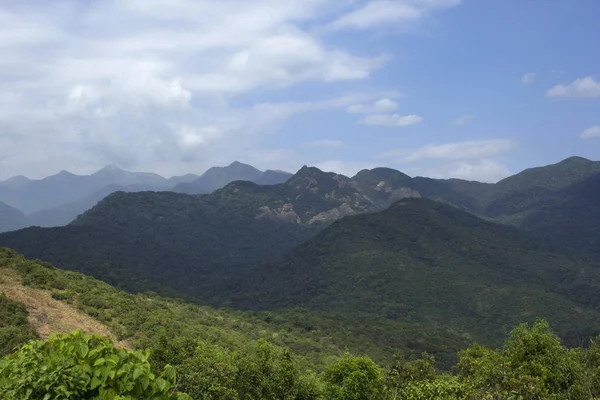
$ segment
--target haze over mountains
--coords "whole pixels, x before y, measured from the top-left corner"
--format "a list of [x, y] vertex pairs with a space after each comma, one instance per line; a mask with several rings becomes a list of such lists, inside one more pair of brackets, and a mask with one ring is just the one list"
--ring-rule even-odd
[[213, 167], [201, 176], [190, 174], [172, 177], [168, 179], [153, 173], [137, 172], [129, 172], [112, 165], [106, 167], [91, 175], [77, 175], [64, 171], [40, 180], [31, 180], [20, 175], [0, 182], [0, 232], [19, 229], [29, 226], [40, 226], [45, 227], [62, 226], [71, 222], [80, 214], [92, 207], [109, 194], [118, 191], [130, 192], [171, 190], [191, 194], [209, 193], [235, 180], [249, 180], [264, 184], [272, 184], [284, 182], [291, 174], [280, 171], [260, 171], [246, 164], [235, 162], [226, 167]]

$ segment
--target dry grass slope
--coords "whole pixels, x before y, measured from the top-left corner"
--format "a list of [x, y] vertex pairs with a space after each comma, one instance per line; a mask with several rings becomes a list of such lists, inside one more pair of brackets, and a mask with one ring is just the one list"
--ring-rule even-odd
[[126, 342], [118, 341], [113, 333], [103, 324], [72, 306], [61, 302], [51, 297], [49, 292], [39, 289], [28, 287], [22, 285], [17, 272], [9, 268], [0, 268], [0, 293], [4, 293], [10, 299], [25, 304], [29, 314], [29, 324], [39, 335], [43, 339], [47, 339], [51, 333], [67, 333], [77, 329], [89, 334], [98, 334], [110, 338], [117, 347], [131, 348]]

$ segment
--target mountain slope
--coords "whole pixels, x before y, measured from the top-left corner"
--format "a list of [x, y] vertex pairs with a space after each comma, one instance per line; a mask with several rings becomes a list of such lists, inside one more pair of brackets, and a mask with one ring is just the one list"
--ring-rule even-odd
[[299, 306], [317, 310], [352, 314], [362, 312], [397, 320], [427, 323], [468, 332], [479, 341], [499, 340], [509, 327], [526, 320], [547, 317], [564, 337], [574, 339], [599, 330], [597, 307], [600, 303], [599, 272], [577, 260], [552, 253], [512, 228], [486, 222], [461, 210], [428, 199], [405, 199], [382, 212], [349, 217], [336, 222], [306, 243], [293, 250], [279, 261], [271, 262], [227, 282], [214, 302], [236, 307], [255, 309], [276, 309]]
[[600, 213], [600, 174], [596, 174], [582, 182], [554, 194], [551, 201], [547, 200], [543, 203], [538, 205], [535, 210], [531, 210], [523, 217], [520, 227], [531, 234], [549, 243], [568, 249], [572, 252], [584, 253], [600, 259]]
[[237, 271], [279, 256], [311, 237], [333, 221], [344, 216], [378, 209], [378, 205], [362, 193], [359, 187], [347, 177], [331, 173], [325, 173], [315, 168], [304, 167], [284, 184], [265, 186], [243, 181], [234, 182], [208, 195], [192, 196], [168, 192], [114, 193], [110, 195], [67, 227], [55, 229], [42, 229], [32, 228], [13, 234], [0, 235], [0, 244], [15, 248], [28, 256], [48, 260], [63, 268], [81, 271], [130, 291], [158, 290], [162, 293], [180, 292], [195, 298], [209, 298], [214, 290], [214, 283]]
[[560, 196], [560, 192], [577, 185], [595, 175], [600, 174], [600, 163], [577, 157], [572, 157], [552, 165], [529, 169], [501, 181], [495, 185], [493, 197], [486, 206], [485, 213], [491, 217], [505, 217], [522, 213], [557, 200], [557, 196]]
[[50, 292], [24, 285], [18, 272], [0, 265], [2, 273], [2, 280], [0, 284], [0, 291], [9, 299], [23, 304], [28, 311], [28, 325], [43, 339], [47, 339], [51, 333], [68, 333], [74, 330], [78, 329], [89, 334], [98, 334], [110, 338], [121, 347], [129, 347], [126, 342], [119, 342], [115, 336], [108, 327], [70, 304], [65, 303], [53, 298]]
[[[87, 276], [54, 268], [49, 264], [27, 259], [10, 250], [0, 248], [0, 276], [7, 277], [0, 285], [0, 292], [5, 291], [10, 298], [28, 304], [31, 324], [42, 329], [42, 337], [48, 329], [62, 331], [75, 325], [88, 332], [96, 332], [116, 339], [129, 348], [152, 348], [154, 355], [177, 366], [201, 342], [206, 346], [217, 346], [214, 350], [243, 350], [255, 340], [262, 338], [276, 345], [290, 348], [301, 359], [304, 367], [320, 369], [333, 358], [343, 355], [345, 349], [362, 354], [368, 354], [381, 361], [388, 361], [395, 350], [401, 349], [408, 354], [419, 354], [423, 350], [438, 355], [442, 365], [449, 366], [455, 351], [468, 345], [468, 340], [455, 333], [417, 324], [382, 321], [369, 316], [357, 317], [364, 325], [355, 326], [356, 320], [333, 314], [310, 313], [306, 310], [291, 310], [284, 313], [243, 313], [222, 309], [218, 310], [159, 297], [152, 293], [133, 295], [125, 293]], [[69, 318], [61, 319], [61, 313]]]
[[23, 228], [27, 226], [27, 220], [24, 214], [19, 210], [4, 203], [0, 201], [0, 233], [5, 232], [17, 230]]

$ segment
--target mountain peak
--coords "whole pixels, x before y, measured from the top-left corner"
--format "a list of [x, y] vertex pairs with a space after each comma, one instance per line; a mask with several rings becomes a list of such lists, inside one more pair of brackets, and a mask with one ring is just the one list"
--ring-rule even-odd
[[231, 168], [242, 169], [240, 168], [256, 170], [258, 171], [258, 169], [251, 165], [237, 161], [235, 161], [226, 167], [224, 168]]
[[310, 177], [315, 178], [326, 173], [316, 167], [310, 167], [306, 165], [304, 165], [301, 169], [296, 172], [298, 173], [294, 174], [295, 179], [296, 178], [301, 178]]
[[558, 164], [563, 164], [561, 165], [568, 164], [585, 164], [592, 163], [594, 162], [586, 158], [577, 156], [573, 156], [565, 159], [559, 162]]
[[25, 176], [21, 175], [17, 175], [7, 179], [4, 181], [2, 182], [9, 184], [21, 184], [26, 183], [31, 181], [31, 179], [30, 179]]
[[125, 172], [125, 171], [113, 164], [109, 164], [104, 167], [95, 173], [93, 174], [95, 175], [99, 175], [112, 174]]
[[76, 176], [76, 175], [66, 170], [62, 170], [57, 174], [54, 176], [59, 177], [71, 177]]

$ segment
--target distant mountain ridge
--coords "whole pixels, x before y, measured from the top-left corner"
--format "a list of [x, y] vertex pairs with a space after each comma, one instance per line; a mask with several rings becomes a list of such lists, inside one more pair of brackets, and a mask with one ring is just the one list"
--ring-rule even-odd
[[[29, 256], [43, 258], [52, 247], [51, 261], [63, 266], [69, 264], [71, 268], [81, 268], [82, 259], [73, 256], [68, 248], [74, 245], [93, 253], [107, 246], [108, 259], [102, 254], [98, 260], [105, 266], [83, 271], [96, 276], [107, 276], [111, 273], [101, 270], [111, 265], [130, 270], [146, 279], [163, 279], [160, 272], [168, 265], [173, 283], [189, 293], [196, 291], [196, 284], [215, 272], [269, 260], [300, 244], [333, 222], [346, 216], [381, 211], [400, 199], [427, 197], [489, 219], [489, 204], [496, 206], [526, 185], [520, 183], [531, 171], [507, 180], [498, 189], [497, 185], [457, 180], [440, 180], [418, 177], [414, 178], [390, 168], [379, 168], [361, 171], [352, 178], [334, 173], [326, 173], [316, 168], [305, 166], [283, 184], [263, 186], [247, 181], [234, 181], [210, 194], [191, 196], [169, 192], [113, 193], [85, 212], [67, 228], [54, 230], [32, 230], [0, 236], [0, 244], [15, 247]], [[586, 173], [572, 173], [573, 164], [568, 161], [548, 168], [568, 171], [562, 175], [575, 178], [555, 186], [563, 187], [594, 172], [594, 168], [588, 168]], [[588, 243], [595, 243], [599, 229], [593, 221], [581, 219], [589, 228], [580, 230], [591, 236]], [[231, 168], [240, 168], [258, 177], [257, 169], [235, 162]], [[135, 283], [120, 278], [125, 289], [138, 290]], [[222, 176], [232, 169], [220, 168], [211, 176]], [[176, 277], [185, 275], [175, 265], [185, 265], [186, 279], [181, 281]], [[531, 187], [535, 188], [535, 174], [545, 173], [543, 168], [534, 171]], [[139, 248], [153, 249], [139, 258]], [[555, 229], [556, 242], [560, 242], [561, 229]], [[55, 250], [66, 245], [66, 254]], [[537, 229], [531, 221], [533, 235]], [[116, 279], [109, 278], [111, 283], [117, 284]], [[536, 208], [529, 213], [535, 216]]]
[[[66, 171], [38, 180], [32, 180], [20, 175], [0, 182], [0, 201], [24, 214], [25, 218], [17, 217], [13, 209], [10, 224], [8, 220], [8, 209], [2, 210], [2, 215], [6, 215], [6, 219], [0, 219], [0, 232], [20, 229], [30, 226], [52, 227], [65, 225], [71, 222], [79, 215], [92, 207], [109, 194], [118, 191], [132, 192], [145, 191], [167, 191], [188, 185], [194, 190], [193, 183], [202, 178], [194, 173], [167, 179], [155, 173], [125, 171], [113, 165], [109, 165], [90, 175], [77, 175]], [[234, 162], [230, 166], [221, 168], [212, 168], [203, 175], [204, 181], [200, 180], [200, 185], [209, 180], [210, 192], [236, 180], [251, 180], [264, 185], [285, 182], [292, 174], [280, 171], [260, 171], [249, 165]], [[253, 174], [248, 174], [247, 171], [257, 171]], [[215, 172], [221, 175], [215, 177]]]
[[[383, 210], [395, 201], [408, 197], [424, 197], [449, 204], [488, 220], [513, 225], [558, 246], [571, 247], [597, 254], [594, 248], [600, 237], [600, 227], [593, 222], [598, 214], [593, 197], [579, 196], [577, 192], [584, 189], [583, 182], [593, 183], [600, 172], [600, 163], [577, 157], [572, 157], [552, 165], [529, 169], [494, 184], [475, 182], [456, 179], [434, 179], [422, 177], [412, 177], [391, 168], [378, 168], [361, 171], [352, 178], [333, 173], [327, 174], [315, 168], [305, 166], [294, 175], [279, 171], [261, 171], [249, 165], [235, 162], [226, 167], [214, 167], [198, 178], [192, 175], [170, 179], [179, 182], [172, 190], [195, 194], [206, 192], [214, 193], [213, 188], [226, 184], [216, 197], [228, 195], [235, 202], [245, 203], [245, 196], [256, 196], [260, 193], [260, 201], [249, 202], [256, 206], [248, 215], [254, 214], [261, 219], [296, 221], [300, 223], [331, 222], [346, 215]], [[161, 179], [158, 175], [129, 173], [110, 166], [97, 173], [94, 179], [110, 177], [124, 184], [138, 178], [146, 184], [124, 186], [115, 184], [103, 187], [73, 203], [44, 210], [28, 215], [26, 225], [54, 226], [67, 224], [113, 191], [137, 192], [170, 190], [153, 187]], [[548, 212], [551, 207], [562, 221], [577, 221], [577, 225], [566, 234], [567, 230], [561, 229]], [[8, 187], [26, 188], [32, 183], [21, 177], [0, 184], [0, 193]], [[49, 178], [60, 182], [72, 180], [74, 175], [65, 172]], [[274, 186], [266, 192], [242, 181]], [[573, 205], [561, 208], [563, 203]]]
[[265, 171], [261, 171], [250, 165], [236, 161], [225, 167], [212, 167], [197, 179], [191, 182], [177, 184], [173, 189], [173, 192], [189, 194], [207, 194], [219, 189], [232, 182], [237, 181], [248, 181], [256, 183], [260, 185], [271, 185], [283, 183], [293, 176], [288, 172], [269, 170]]
[[6, 204], [6, 203], [0, 201], [0, 233], [6, 231], [10, 231], [20, 229], [27, 225], [27, 219], [25, 215], [19, 210]]
[[[600, 305], [600, 261], [592, 259], [600, 236], [598, 223], [600, 175], [596, 170], [598, 163], [581, 159], [569, 159], [547, 167], [529, 170], [496, 184], [412, 177], [390, 168], [365, 169], [352, 178], [305, 165], [283, 184], [261, 185], [248, 181], [235, 181], [211, 193], [196, 195], [151, 191], [128, 193], [121, 191], [110, 194], [67, 226], [58, 228], [30, 228], [0, 235], [0, 245], [16, 249], [29, 257], [50, 261], [59, 267], [83, 272], [130, 292], [154, 291], [161, 294], [183, 296], [205, 304], [255, 310], [302, 307], [318, 312], [345, 315], [348, 319], [361, 315], [388, 320], [431, 325], [468, 334], [474, 338], [491, 343], [503, 336], [508, 328], [520, 322], [544, 316], [550, 320], [562, 337], [572, 342], [600, 333], [597, 310]], [[571, 247], [569, 255], [560, 247]]]
[[[236, 181], [210, 194], [194, 196], [169, 192], [112, 193], [66, 227], [49, 229], [30, 228], [0, 236], [0, 244], [17, 249], [32, 257], [46, 258], [62, 267], [84, 271], [128, 290], [146, 290], [138, 285], [140, 280], [168, 282], [179, 290], [193, 296], [199, 291], [210, 290], [212, 274], [221, 274], [276, 257], [305, 241], [332, 222], [347, 215], [376, 211], [383, 205], [364, 195], [357, 183], [346, 177], [305, 166], [284, 184], [260, 185], [246, 181]], [[392, 190], [384, 202], [402, 194]], [[417, 195], [411, 191], [405, 195]]]

